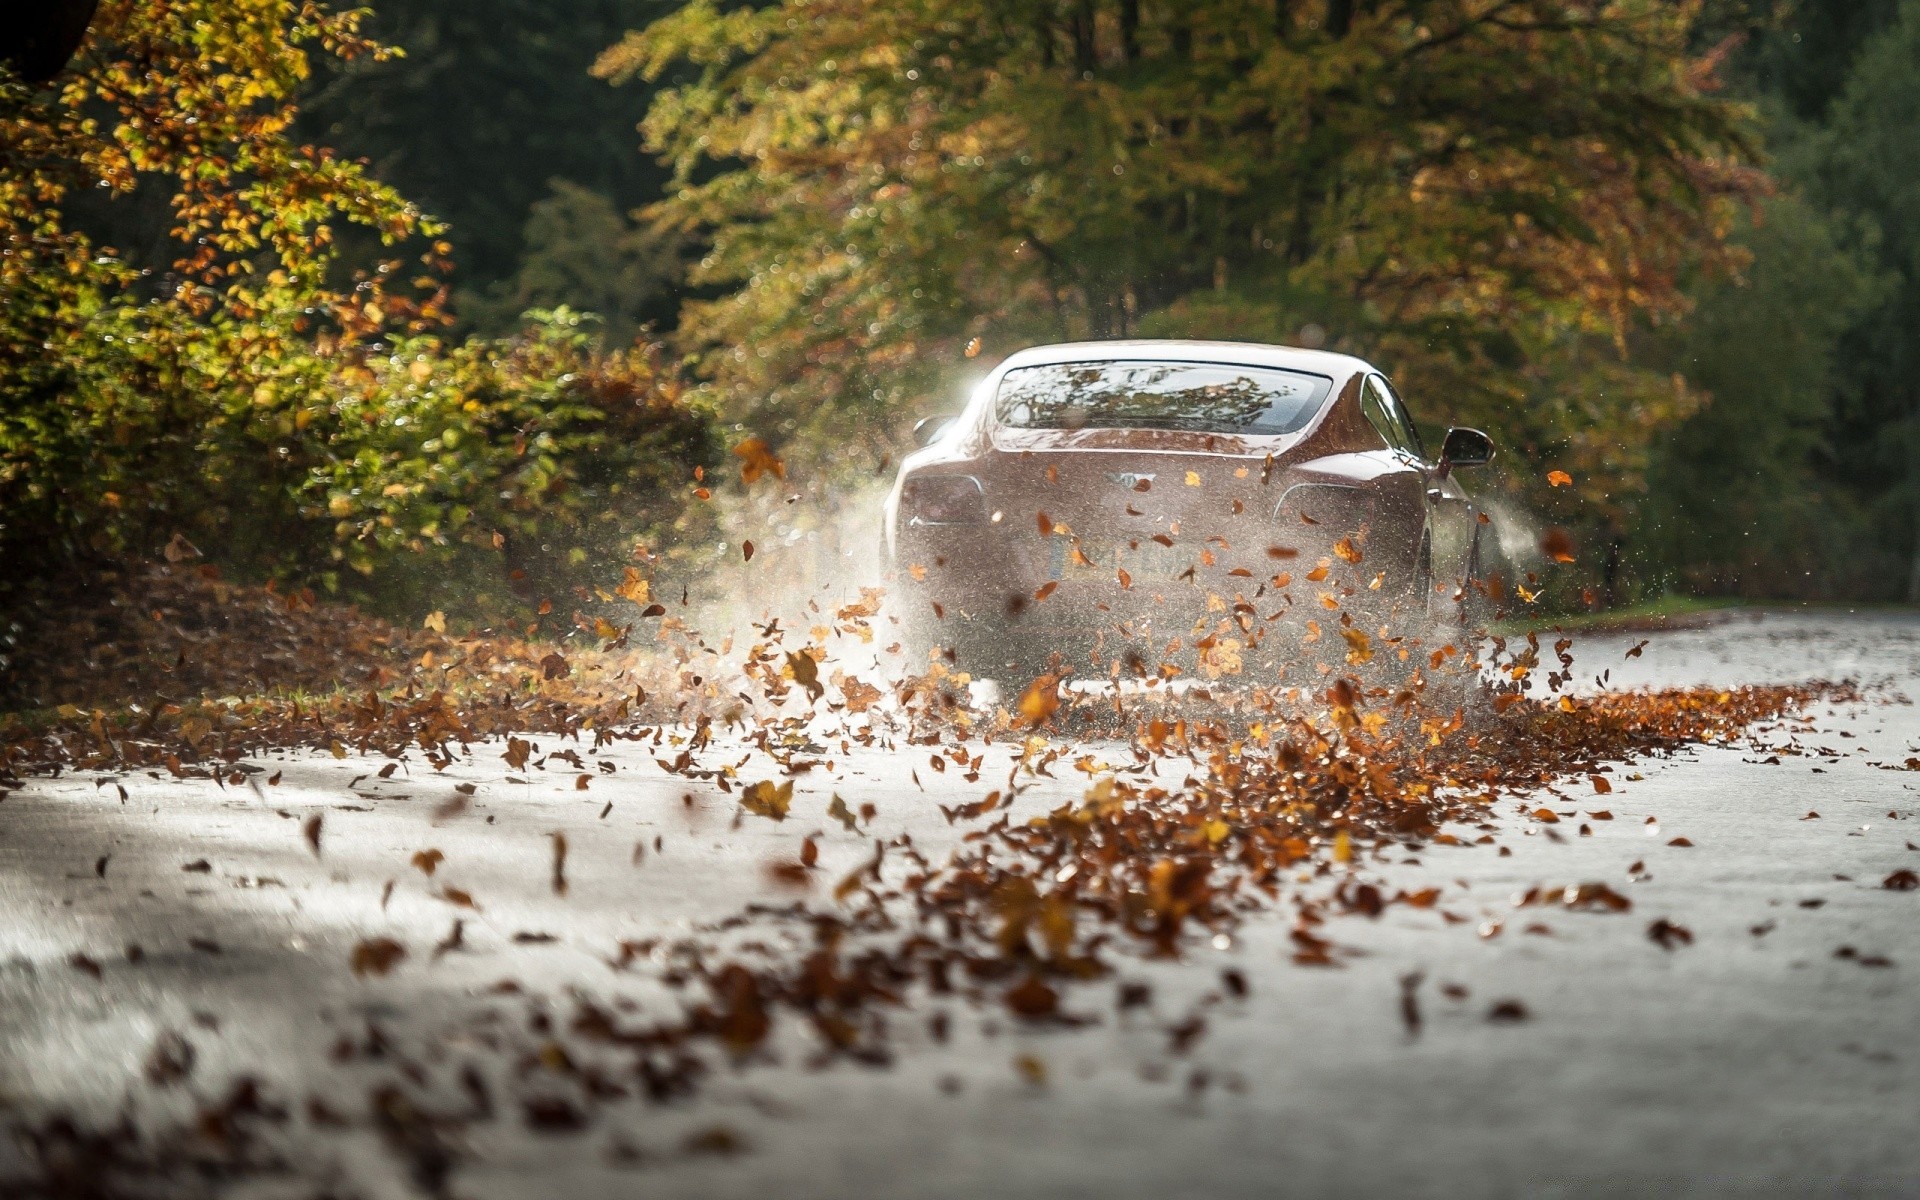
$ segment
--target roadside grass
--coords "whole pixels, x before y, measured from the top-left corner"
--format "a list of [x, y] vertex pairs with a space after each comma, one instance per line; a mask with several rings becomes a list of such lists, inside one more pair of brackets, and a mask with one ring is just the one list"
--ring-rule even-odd
[[1515, 612], [1490, 626], [1490, 631], [1506, 637], [1555, 630], [1571, 633], [1630, 632], [1696, 628], [1732, 618], [1736, 613], [1791, 612], [1876, 612], [1895, 613], [1916, 611], [1913, 605], [1836, 600], [1757, 599], [1737, 597], [1704, 597], [1668, 594], [1634, 604], [1604, 611], [1552, 614], [1540, 612]]

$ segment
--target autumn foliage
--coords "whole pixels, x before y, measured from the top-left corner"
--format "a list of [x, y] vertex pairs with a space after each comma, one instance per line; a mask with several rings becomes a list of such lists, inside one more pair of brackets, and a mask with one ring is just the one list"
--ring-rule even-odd
[[[37, 579], [113, 554], [152, 555], [177, 534], [226, 564], [420, 611], [444, 597], [505, 599], [516, 581], [577, 582], [584, 547], [672, 522], [673, 507], [658, 507], [664, 480], [715, 454], [704, 416], [687, 404], [673, 368], [653, 347], [602, 350], [587, 319], [561, 310], [500, 341], [458, 341], [443, 334], [447, 245], [435, 223], [357, 164], [294, 137], [295, 102], [317, 59], [379, 58], [392, 52], [360, 36], [360, 16], [305, 0], [109, 0], [73, 69], [45, 88], [0, 76], [0, 553]], [[384, 249], [374, 256], [342, 250], [348, 241]]]
[[1682, 314], [1684, 272], [1734, 260], [1722, 239], [1731, 209], [1760, 188], [1739, 105], [1716, 93], [1718, 56], [1690, 49], [1697, 7], [1644, 0], [1316, 4], [1118, 0], [1037, 6], [993, 0], [922, 0], [878, 6], [854, 0], [802, 0], [745, 9], [697, 0], [607, 52], [598, 68], [611, 78], [685, 79], [659, 92], [645, 125], [649, 146], [676, 165], [681, 187], [654, 209], [658, 222], [712, 238], [694, 277], [721, 294], [687, 306], [681, 339], [736, 405], [805, 433], [950, 390], [969, 346], [995, 355], [1034, 342], [1135, 335], [1224, 337], [1350, 349], [1394, 373], [1426, 419], [1497, 427], [1506, 443], [1563, 455], [1609, 493], [1640, 479], [1649, 435], [1697, 403], [1674, 377], [1633, 367], [1622, 352], [1632, 329]]

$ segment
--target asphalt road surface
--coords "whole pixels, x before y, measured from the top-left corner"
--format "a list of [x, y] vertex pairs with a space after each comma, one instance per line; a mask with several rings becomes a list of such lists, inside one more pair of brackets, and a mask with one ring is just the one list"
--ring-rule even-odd
[[[1920, 749], [1920, 617], [1824, 613], [1751, 617], [1657, 635], [1640, 658], [1623, 656], [1639, 635], [1585, 636], [1575, 649], [1583, 678], [1609, 668], [1613, 686], [1851, 678], [1874, 688], [1863, 702], [1815, 707], [1798, 756], [1708, 748], [1621, 768], [1605, 801], [1573, 786], [1532, 803], [1613, 814], [1539, 826], [1501, 804], [1499, 846], [1438, 846], [1381, 867], [1401, 887], [1442, 886], [1457, 923], [1408, 907], [1338, 921], [1338, 941], [1361, 951], [1336, 970], [1293, 965], [1282, 916], [1252, 917], [1225, 945], [1201, 945], [1177, 963], [1122, 959], [1120, 977], [1149, 982], [1162, 1016], [1212, 992], [1206, 1034], [1174, 1056], [1159, 1023], [1069, 996], [1097, 1020], [1079, 1029], [1028, 1030], [1001, 1014], [954, 1010], [951, 1037], [937, 1042], [917, 1011], [900, 1020], [890, 1066], [810, 1065], [807, 1038], [783, 1029], [755, 1063], [718, 1066], [690, 1100], [607, 1104], [582, 1130], [539, 1130], [512, 1114], [460, 1131], [450, 1194], [474, 1197], [716, 1196], [721, 1197], [1908, 1195], [1920, 1193], [1920, 893], [1882, 887], [1889, 873], [1920, 866], [1920, 772], [1895, 769]], [[791, 902], [763, 869], [817, 830], [824, 879], [836, 879], [871, 855], [872, 837], [907, 833], [936, 862], [962, 835], [935, 807], [978, 799], [985, 786], [926, 772], [924, 756], [839, 755], [839, 778], [802, 777], [788, 821], [738, 820], [735, 799], [660, 771], [650, 751], [622, 742], [586, 759], [587, 790], [558, 763], [515, 784], [491, 746], [435, 777], [421, 762], [382, 781], [379, 761], [304, 753], [258, 759], [260, 789], [140, 774], [37, 780], [0, 802], [0, 1125], [62, 1109], [101, 1125], [128, 1111], [143, 1130], [183, 1118], [244, 1074], [292, 1106], [284, 1137], [298, 1171], [235, 1181], [227, 1195], [417, 1195], [417, 1177], [375, 1132], [324, 1128], [315, 1113], [356, 1113], [394, 1059], [337, 1061], [370, 1024], [434, 1064], [462, 1055], [504, 1072], [479, 1012], [525, 1013], [502, 980], [545, 994], [626, 995], [647, 1012], [674, 1001], [644, 970], [611, 971], [617, 944], [708, 929], [752, 901]], [[1634, 903], [1624, 915], [1515, 909], [1512, 896], [1534, 884], [1607, 880]], [[411, 952], [382, 977], [348, 969], [356, 943], [392, 937]], [[871, 831], [851, 834], [824, 815], [831, 794], [878, 809]], [[1085, 779], [1067, 772], [1022, 800], [1036, 810], [1077, 797]], [[1663, 949], [1647, 933], [1659, 917], [1687, 928], [1694, 941]], [[552, 888], [553, 832], [567, 835], [566, 894]], [[459, 781], [476, 785], [468, 811], [435, 820]], [[173, 1082], [156, 1045], [192, 1048]], [[409, 860], [427, 848], [444, 854], [431, 880]], [[17, 1146], [0, 1144], [0, 1179], [22, 1168]], [[301, 833], [311, 815], [324, 816], [318, 858]], [[1489, 1020], [1503, 1001], [1518, 1001], [1525, 1020]], [[1249, 983], [1243, 998], [1220, 986], [1228, 967]], [[462, 919], [460, 950], [431, 955]]]

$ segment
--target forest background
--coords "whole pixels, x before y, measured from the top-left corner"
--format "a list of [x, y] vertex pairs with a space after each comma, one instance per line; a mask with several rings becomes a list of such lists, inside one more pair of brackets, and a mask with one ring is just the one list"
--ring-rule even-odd
[[1920, 602], [1920, 0], [1192, 0], [801, 0], [754, 5], [658, 0], [383, 0], [367, 11], [294, 0], [104, 0], [80, 55], [53, 81], [0, 80], [0, 609], [126, 557], [203, 556], [231, 575], [336, 596], [398, 618], [520, 622], [552, 603], [632, 603], [706, 577], [749, 507], [775, 547], [805, 540], [836, 499], [884, 480], [920, 416], [951, 409], [967, 380], [1020, 345], [1066, 337], [1219, 335], [1353, 349], [1393, 372], [1424, 425], [1479, 424], [1504, 450], [1482, 489], [1512, 512], [1569, 529], [1579, 550], [1542, 595], [1557, 610], [1613, 607], [1669, 596]]

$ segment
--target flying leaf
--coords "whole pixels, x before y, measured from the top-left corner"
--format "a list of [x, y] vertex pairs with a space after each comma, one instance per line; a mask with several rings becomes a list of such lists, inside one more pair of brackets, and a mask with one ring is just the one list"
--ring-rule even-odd
[[796, 682], [808, 692], [812, 700], [818, 701], [824, 693], [824, 687], [820, 682], [818, 676], [818, 662], [804, 650], [786, 653], [786, 668]]
[[770, 781], [760, 781], [743, 788], [740, 799], [742, 806], [752, 813], [778, 821], [786, 819], [794, 790], [794, 782], [790, 779], [776, 785]]
[[1575, 561], [1573, 540], [1566, 530], [1557, 526], [1551, 526], [1543, 532], [1540, 542], [1541, 552], [1554, 562], [1571, 563]]
[[1058, 690], [1058, 677], [1048, 674], [1034, 679], [1023, 692], [1018, 703], [1019, 712], [1030, 728], [1038, 728], [1054, 715], [1060, 705]]
[[385, 975], [399, 962], [407, 956], [407, 951], [402, 944], [390, 938], [382, 937], [360, 941], [353, 949], [350, 962], [353, 974], [358, 977], [373, 975]]
[[747, 438], [733, 448], [732, 453], [742, 461], [741, 472], [742, 483], [750, 485], [766, 475], [781, 479], [787, 477], [783, 461], [772, 453], [766, 442], [759, 438]]

